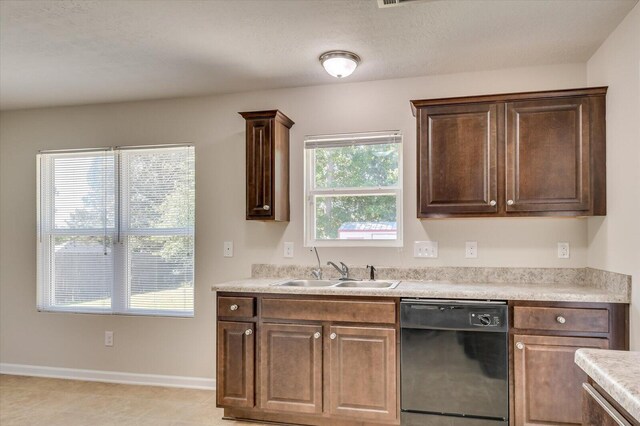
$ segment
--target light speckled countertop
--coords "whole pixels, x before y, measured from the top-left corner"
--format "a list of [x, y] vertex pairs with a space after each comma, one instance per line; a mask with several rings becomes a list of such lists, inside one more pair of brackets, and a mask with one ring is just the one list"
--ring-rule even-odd
[[619, 351], [596, 349], [578, 349], [575, 355], [575, 361], [594, 381], [638, 421], [640, 421], [640, 352]]
[[456, 283], [445, 281], [402, 281], [396, 289], [311, 287], [291, 287], [273, 286], [273, 284], [287, 280], [282, 278], [253, 278], [217, 284], [211, 287], [211, 291], [228, 292], [285, 294], [316, 295], [395, 297], [408, 297], [431, 298], [515, 300], [580, 302], [629, 303], [629, 295], [611, 292], [606, 289], [573, 284], [564, 285], [560, 284], [488, 283]]

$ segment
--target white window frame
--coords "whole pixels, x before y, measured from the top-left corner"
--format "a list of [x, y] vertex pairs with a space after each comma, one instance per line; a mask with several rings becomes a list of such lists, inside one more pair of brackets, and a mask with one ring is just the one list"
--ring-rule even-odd
[[[304, 143], [304, 223], [305, 247], [403, 247], [403, 214], [402, 210], [403, 202], [403, 138], [400, 131], [381, 131], [373, 132], [306, 136]], [[357, 140], [369, 140], [377, 138], [388, 138], [390, 137], [398, 138], [398, 182], [395, 186], [379, 187], [327, 188], [321, 189], [314, 187], [315, 158], [313, 149], [308, 149], [307, 145], [328, 143], [334, 146], [349, 146], [358, 145]], [[315, 196], [347, 196], [378, 195], [394, 195], [396, 199], [396, 228], [397, 238], [392, 240], [378, 239], [357, 240], [353, 239], [315, 239], [316, 224], [315, 209]]]
[[[37, 302], [38, 312], [61, 312], [87, 314], [127, 315], [153, 317], [183, 317], [190, 318], [195, 316], [196, 285], [195, 280], [195, 220], [191, 227], [183, 228], [167, 228], [131, 229], [124, 213], [126, 205], [125, 194], [121, 186], [121, 178], [125, 172], [121, 166], [120, 151], [165, 148], [194, 148], [193, 144], [173, 144], [169, 145], [154, 145], [41, 151], [36, 158], [37, 210]], [[53, 218], [53, 212], [49, 212], [44, 218], [42, 214], [44, 206], [52, 208], [54, 203], [48, 198], [50, 190], [43, 192], [43, 155], [50, 154], [64, 154], [81, 156], [86, 152], [110, 152], [114, 159], [114, 185], [116, 209], [114, 227], [90, 229], [56, 229], [54, 224], [48, 223], [47, 220]], [[130, 268], [127, 258], [128, 252], [126, 237], [138, 235], [168, 236], [181, 235], [193, 235], [193, 308], [189, 311], [181, 310], [129, 308], [130, 288], [125, 278], [127, 274], [123, 268]], [[50, 299], [51, 281], [51, 269], [46, 267], [50, 262], [50, 250], [45, 249], [51, 238], [59, 235], [93, 235], [110, 237], [113, 241], [114, 271], [110, 307], [93, 306], [89, 307], [67, 306], [57, 306], [44, 302]]]
[[[99, 236], [108, 237], [115, 241], [117, 231], [115, 227], [76, 229], [59, 229], [50, 221], [53, 217], [54, 203], [50, 196], [50, 191], [42, 192], [42, 179], [48, 178], [52, 180], [54, 176], [42, 177], [44, 159], [41, 154], [54, 153], [67, 154], [68, 157], [79, 157], [88, 152], [102, 153], [114, 157], [114, 192], [119, 185], [116, 169], [117, 165], [117, 159], [110, 148], [99, 148], [97, 149], [83, 149], [64, 151], [43, 151], [37, 155], [37, 171], [36, 175], [37, 189], [37, 279], [38, 286], [37, 293], [37, 305], [39, 311], [52, 312], [111, 314], [114, 309], [115, 300], [116, 296], [112, 290], [111, 298], [112, 302], [111, 307], [94, 306], [90, 307], [53, 306], [48, 304], [46, 309], [40, 308], [45, 306], [44, 300], [51, 300], [51, 286], [47, 285], [55, 273], [55, 264], [50, 263], [51, 251], [45, 249], [45, 245], [50, 245], [53, 238], [57, 236]], [[112, 248], [114, 259], [118, 258], [119, 244], [113, 244]], [[51, 211], [43, 217], [42, 212], [43, 206], [47, 206]], [[50, 172], [55, 173], [54, 167], [50, 165]], [[119, 277], [114, 274], [114, 281], [118, 281]], [[45, 265], [52, 265], [47, 269]]]

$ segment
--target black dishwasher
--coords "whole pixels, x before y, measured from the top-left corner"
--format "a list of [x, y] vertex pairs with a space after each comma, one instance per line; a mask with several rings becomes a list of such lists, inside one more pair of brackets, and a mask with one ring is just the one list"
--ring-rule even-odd
[[409, 426], [427, 425], [440, 426], [484, 426], [508, 424], [509, 403], [508, 398], [508, 310], [505, 302], [402, 299], [401, 307], [401, 424]]

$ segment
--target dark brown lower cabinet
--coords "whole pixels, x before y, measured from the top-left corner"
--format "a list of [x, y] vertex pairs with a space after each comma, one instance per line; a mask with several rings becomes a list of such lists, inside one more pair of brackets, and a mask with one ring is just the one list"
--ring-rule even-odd
[[239, 407], [254, 407], [254, 373], [255, 323], [219, 321], [217, 333], [217, 404], [226, 406]]
[[330, 353], [329, 368], [330, 372], [329, 397], [330, 411], [331, 415], [358, 417], [356, 418], [382, 421], [391, 421], [397, 418], [396, 353], [396, 330], [391, 328], [356, 327], [347, 326], [330, 326]]
[[586, 375], [574, 362], [575, 351], [579, 348], [609, 348], [609, 340], [602, 338], [594, 338], [524, 335], [514, 335], [514, 362], [513, 366], [514, 382], [514, 390], [515, 426], [534, 425], [560, 425], [581, 424], [582, 414], [582, 383], [586, 381]]
[[[218, 293], [217, 370], [217, 404], [228, 418], [301, 425], [328, 426], [399, 426], [399, 334], [398, 299], [351, 296], [331, 296]], [[582, 423], [583, 410], [582, 395], [587, 376], [573, 361], [577, 348], [595, 348], [628, 350], [628, 304], [560, 302], [510, 301], [510, 425], [577, 425]], [[610, 424], [602, 417], [596, 417], [590, 426]], [[588, 405], [593, 416], [602, 416], [593, 405]]]
[[260, 328], [260, 408], [270, 410], [286, 411], [292, 413], [321, 413], [323, 408], [322, 401], [322, 325], [278, 324], [264, 323]]

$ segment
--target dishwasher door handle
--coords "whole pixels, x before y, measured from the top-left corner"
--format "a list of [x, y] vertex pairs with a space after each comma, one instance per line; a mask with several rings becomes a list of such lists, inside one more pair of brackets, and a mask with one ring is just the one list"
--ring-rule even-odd
[[449, 310], [460, 309], [467, 308], [463, 306], [451, 306], [429, 305], [410, 305], [409, 307], [410, 309], [421, 310], [438, 310], [442, 311]]

